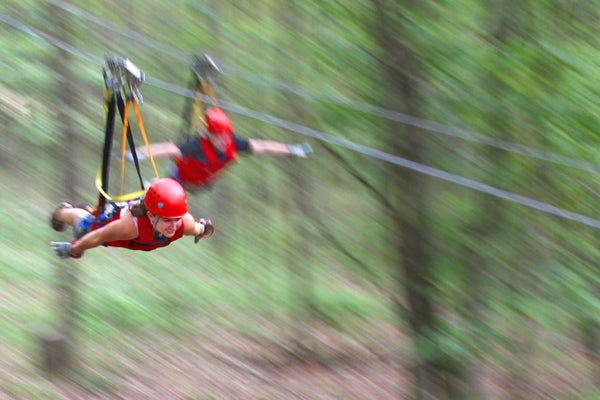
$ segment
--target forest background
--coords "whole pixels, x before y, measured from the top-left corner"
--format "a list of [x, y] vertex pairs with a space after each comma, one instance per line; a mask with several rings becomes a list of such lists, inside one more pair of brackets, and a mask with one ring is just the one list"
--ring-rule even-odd
[[[0, 356], [0, 398], [311, 398], [600, 399], [600, 275], [598, 271], [598, 151], [599, 3], [595, 1], [441, 1], [379, 0], [346, 2], [260, 1], [60, 1], [8, 0], [1, 4], [0, 115], [2, 119], [1, 163]], [[128, 57], [147, 75], [140, 110], [150, 141], [178, 140], [187, 132], [182, 112], [189, 103], [190, 58], [206, 51], [223, 69], [216, 92], [239, 135], [293, 143], [308, 141], [316, 151], [307, 159], [242, 157], [209, 192], [189, 196], [192, 214], [212, 218], [218, 230], [214, 237], [197, 245], [183, 241], [151, 254], [96, 248], [77, 261], [58, 260], [49, 249], [50, 240], [69, 240], [48, 227], [48, 216], [61, 197], [94, 202], [98, 195], [93, 181], [100, 162], [104, 124], [102, 61], [107, 54]], [[69, 372], [58, 378], [45, 375], [43, 341], [48, 330], [67, 335], [71, 358]], [[125, 180], [135, 186], [135, 176], [130, 165]], [[151, 179], [153, 172], [146, 162], [143, 173]]]

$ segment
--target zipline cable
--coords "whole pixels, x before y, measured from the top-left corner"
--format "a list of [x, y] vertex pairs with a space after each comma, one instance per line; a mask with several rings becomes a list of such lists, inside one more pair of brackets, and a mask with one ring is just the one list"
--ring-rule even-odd
[[[316, 95], [296, 85], [262, 77], [233, 68], [224, 64], [222, 68], [224, 73], [233, 75], [249, 82], [290, 92], [304, 98], [314, 101], [322, 101], [343, 106], [350, 109], [436, 133], [486, 145], [506, 151], [532, 158], [565, 166], [600, 175], [600, 165], [577, 159], [494, 138], [469, 130], [445, 125], [429, 120], [386, 109], [362, 102], [357, 102], [331, 95]], [[125, 29], [98, 16], [71, 5], [61, 0], [47, 0], [47, 2], [85, 20], [129, 38], [135, 40], [144, 45], [158, 50], [183, 61], [190, 61], [186, 55], [170, 46], [149, 38], [131, 29]]]
[[124, 29], [111, 22], [96, 15], [83, 10], [70, 4], [60, 0], [47, 0], [48, 3], [52, 5], [95, 24], [106, 29], [114, 32], [160, 51], [182, 61], [189, 61], [189, 57], [184, 53], [157, 41], [151, 40], [139, 33], [130, 29]]
[[1, 21], [11, 26], [24, 32], [42, 39], [49, 43], [70, 53], [86, 60], [98, 66], [103, 66], [104, 60], [81, 51], [75, 47], [65, 42], [47, 34], [20, 22], [4, 14], [0, 14], [0, 21]]
[[[322, 141], [330, 143], [343, 148], [433, 177], [487, 194], [523, 205], [530, 208], [595, 228], [600, 230], [600, 220], [589, 217], [573, 212], [536, 200], [532, 199], [467, 178], [453, 174], [385, 152], [355, 143], [349, 140], [315, 130], [311, 128], [226, 102], [220, 100], [219, 104], [223, 108], [290, 131]], [[4, 15], [0, 13], [0, 20], [16, 28], [45, 40], [52, 44], [98, 65], [102, 65], [102, 61], [66, 43]], [[177, 94], [192, 98], [198, 97], [195, 92], [156, 79], [146, 78], [146, 84]]]
[[[356, 102], [330, 95], [321, 95], [316, 99], [340, 105], [353, 110], [363, 112], [368, 114], [428, 131], [482, 144], [528, 157], [565, 166], [600, 175], [600, 165], [561, 155], [537, 149], [531, 147], [494, 138], [469, 130], [445, 125], [429, 120], [413, 116], [392, 110], [386, 109], [362, 102]], [[303, 98], [314, 99], [315, 95], [298, 86], [269, 79], [256, 77], [252, 74], [236, 71], [235, 75], [256, 84], [274, 86], [278, 89], [288, 91]], [[226, 72], [231, 69], [225, 65], [222, 69]], [[264, 82], [268, 80], [270, 84]]]

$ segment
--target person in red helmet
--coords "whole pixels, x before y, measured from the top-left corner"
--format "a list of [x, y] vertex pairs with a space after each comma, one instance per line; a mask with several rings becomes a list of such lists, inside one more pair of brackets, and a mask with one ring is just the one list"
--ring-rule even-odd
[[81, 221], [93, 219], [92, 215], [85, 209], [72, 207], [68, 202], [62, 202], [52, 215], [52, 227], [58, 231], [64, 231], [67, 225], [73, 226], [76, 239], [71, 242], [51, 242], [51, 247], [60, 258], [80, 258], [86, 250], [102, 245], [110, 247], [119, 247], [132, 250], [149, 251], [166, 246], [186, 235], [195, 237], [195, 243], [200, 239], [210, 237], [214, 232], [214, 227], [211, 221], [203, 219], [195, 221], [193, 216], [187, 212], [187, 202], [185, 190], [179, 182], [170, 178], [161, 178], [153, 182], [148, 189], [142, 201], [135, 208], [126, 206], [120, 209], [109, 222], [103, 225], [92, 223], [87, 230], [80, 230]]
[[[234, 133], [230, 119], [224, 111], [217, 107], [210, 107], [204, 112], [205, 129], [198, 132], [197, 136], [191, 137], [179, 145], [169, 142], [151, 144], [153, 158], [167, 157], [172, 160], [169, 170], [170, 176], [182, 183], [188, 191], [193, 192], [212, 183], [217, 176], [231, 163], [235, 161], [238, 153], [250, 153], [256, 155], [292, 156], [305, 158], [313, 151], [308, 143], [294, 144], [285, 144], [280, 142], [268, 140], [250, 139], [239, 136]], [[140, 159], [148, 158], [147, 148], [140, 148], [137, 154]], [[126, 159], [133, 160], [130, 152]]]

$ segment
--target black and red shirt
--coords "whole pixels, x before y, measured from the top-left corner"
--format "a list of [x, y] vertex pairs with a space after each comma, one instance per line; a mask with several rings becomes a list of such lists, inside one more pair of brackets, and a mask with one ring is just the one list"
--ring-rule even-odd
[[174, 160], [176, 168], [176, 178], [185, 185], [197, 186], [201, 186], [206, 184], [213, 180], [227, 165], [236, 159], [237, 152], [245, 152], [249, 151], [249, 140], [238, 136], [234, 134], [225, 150], [221, 152], [215, 149], [207, 138], [198, 136], [190, 138], [179, 146], [183, 158]]

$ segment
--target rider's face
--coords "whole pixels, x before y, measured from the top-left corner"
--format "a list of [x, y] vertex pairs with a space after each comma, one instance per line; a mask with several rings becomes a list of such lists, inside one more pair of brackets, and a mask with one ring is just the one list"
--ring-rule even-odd
[[182, 217], [174, 218], [166, 218], [158, 217], [155, 224], [155, 230], [159, 232], [168, 238], [171, 238], [182, 225]]
[[231, 138], [229, 135], [217, 134], [209, 134], [208, 136], [211, 143], [218, 151], [223, 152], [225, 151], [231, 140]]

